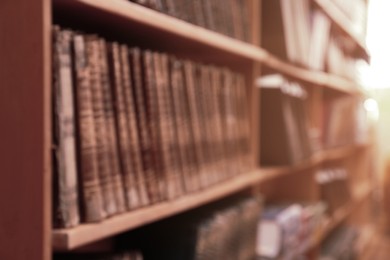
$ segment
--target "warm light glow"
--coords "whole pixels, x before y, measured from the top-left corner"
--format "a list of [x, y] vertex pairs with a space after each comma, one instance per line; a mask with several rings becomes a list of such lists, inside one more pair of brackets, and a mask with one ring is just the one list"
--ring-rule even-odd
[[377, 121], [379, 118], [379, 110], [377, 101], [371, 98], [367, 99], [366, 99], [364, 103], [364, 107], [367, 112], [370, 119]]
[[371, 55], [371, 65], [363, 69], [362, 74], [362, 83], [369, 88], [390, 88], [390, 33], [387, 28], [390, 23], [390, 0], [370, 0], [369, 3], [367, 33], [367, 46]]

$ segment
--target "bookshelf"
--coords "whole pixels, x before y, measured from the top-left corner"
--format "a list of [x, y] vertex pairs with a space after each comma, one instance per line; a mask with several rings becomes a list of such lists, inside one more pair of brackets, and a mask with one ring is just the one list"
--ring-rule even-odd
[[[51, 213], [52, 188], [51, 163], [51, 28], [55, 22], [60, 21], [76, 27], [79, 22], [88, 27], [110, 33], [125, 41], [132, 37], [137, 38], [136, 42], [144, 46], [205, 62], [228, 66], [245, 74], [248, 84], [248, 103], [251, 121], [251, 151], [253, 162], [259, 158], [259, 105], [257, 101], [260, 94], [254, 83], [261, 72], [261, 66], [266, 66], [293, 79], [303, 82], [314, 92], [329, 91], [338, 95], [365, 96], [356, 82], [339, 76], [303, 68], [278, 58], [261, 47], [258, 33], [260, 25], [260, 1], [250, 0], [253, 36], [251, 43], [245, 43], [149, 9], [124, 0], [46, 0], [34, 1], [18, 0], [10, 1], [6, 0], [0, 9], [0, 38], [8, 40], [0, 41], [0, 87], [0, 109], [2, 145], [0, 149], [0, 207], [5, 210], [0, 213], [0, 246], [0, 259], [52, 259], [52, 251], [67, 251], [144, 225], [203, 205], [243, 190], [266, 186], [272, 181], [299, 175], [303, 172], [312, 171], [330, 162], [352, 160], [360, 150], [369, 151], [374, 145], [371, 141], [365, 144], [355, 144], [319, 151], [307, 159], [295, 165], [283, 167], [262, 167], [257, 163], [255, 169], [201, 191], [172, 200], [118, 215], [95, 224], [81, 224], [75, 228], [52, 230]], [[347, 36], [356, 43], [357, 52], [362, 58], [369, 59], [365, 46], [342, 15], [329, 1], [313, 0]], [[311, 247], [317, 247], [324, 236], [354, 211], [355, 206], [347, 206], [327, 224], [319, 241]], [[370, 193], [370, 186], [353, 198], [351, 205], [360, 204]]]

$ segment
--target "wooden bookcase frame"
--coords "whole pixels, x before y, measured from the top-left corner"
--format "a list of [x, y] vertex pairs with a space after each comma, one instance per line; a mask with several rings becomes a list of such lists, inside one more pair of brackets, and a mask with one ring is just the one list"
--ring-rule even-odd
[[[97, 224], [83, 224], [73, 229], [52, 231], [51, 213], [51, 53], [52, 7], [90, 13], [107, 17], [117, 17], [124, 28], [130, 29], [140, 26], [165, 37], [169, 37], [196, 49], [201, 53], [214, 52], [222, 64], [226, 58], [246, 63], [245, 75], [253, 82], [260, 73], [261, 65], [268, 66], [294, 79], [308, 83], [317, 88], [331, 90], [348, 95], [363, 95], [354, 82], [322, 72], [316, 72], [297, 67], [279, 59], [259, 47], [260, 0], [251, 0], [253, 21], [252, 28], [255, 36], [252, 44], [244, 43], [123, 0], [1, 0], [0, 8], [0, 163], [0, 259], [21, 259], [44, 260], [51, 259], [53, 250], [68, 250], [142, 225], [201, 205], [277, 177], [294, 174], [304, 169], [315, 167], [328, 160], [344, 158], [352, 152], [365, 146], [354, 145], [320, 152], [300, 164], [291, 167], [269, 168], [260, 168], [197, 193], [188, 195], [173, 201], [163, 203], [114, 217]], [[259, 89], [250, 84], [251, 133], [253, 159], [259, 158]], [[354, 41], [362, 57], [369, 58], [366, 49], [360, 38], [349, 32], [351, 27], [347, 20], [339, 18], [339, 13], [333, 11], [331, 3], [327, 1], [312, 0], [325, 11], [335, 24], [341, 28]], [[335, 225], [347, 216], [350, 211], [350, 205], [337, 220], [330, 223], [326, 230]], [[353, 203], [361, 200], [370, 193], [370, 188], [366, 188]]]

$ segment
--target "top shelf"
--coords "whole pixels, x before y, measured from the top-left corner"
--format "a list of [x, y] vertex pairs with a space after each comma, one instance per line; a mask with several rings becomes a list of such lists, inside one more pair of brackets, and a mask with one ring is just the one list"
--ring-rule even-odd
[[71, 14], [71, 23], [81, 24], [94, 27], [125, 37], [125, 31], [131, 30], [132, 34], [125, 40], [140, 42], [147, 47], [154, 48], [153, 44], [164, 51], [173, 52], [177, 55], [181, 55], [205, 61], [211, 61], [222, 64], [230, 64], [239, 69], [252, 62], [259, 62], [294, 79], [318, 86], [326, 87], [341, 92], [349, 94], [361, 94], [358, 84], [352, 81], [327, 73], [300, 68], [279, 59], [261, 48], [200, 27], [130, 2], [125, 0], [53, 0], [54, 14], [54, 22], [57, 18], [62, 21]]
[[363, 40], [353, 28], [351, 21], [349, 21], [345, 14], [341, 13], [343, 12], [337, 8], [337, 6], [329, 0], [314, 0], [314, 3], [331, 19], [333, 23], [347, 35], [351, 38], [356, 45], [357, 53], [364, 59], [368, 61], [370, 58], [367, 48]]

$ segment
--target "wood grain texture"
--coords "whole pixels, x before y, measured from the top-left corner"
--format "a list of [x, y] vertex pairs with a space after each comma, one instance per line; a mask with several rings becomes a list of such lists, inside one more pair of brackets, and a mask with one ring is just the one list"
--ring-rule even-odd
[[30, 259], [34, 260], [51, 259], [51, 242], [50, 238], [51, 222], [51, 185], [50, 168], [51, 116], [50, 112], [51, 58], [51, 5], [49, 0], [34, 1], [24, 0], [2, 0], [0, 4], [0, 132], [1, 139], [0, 152], [0, 209], [0, 259]]

